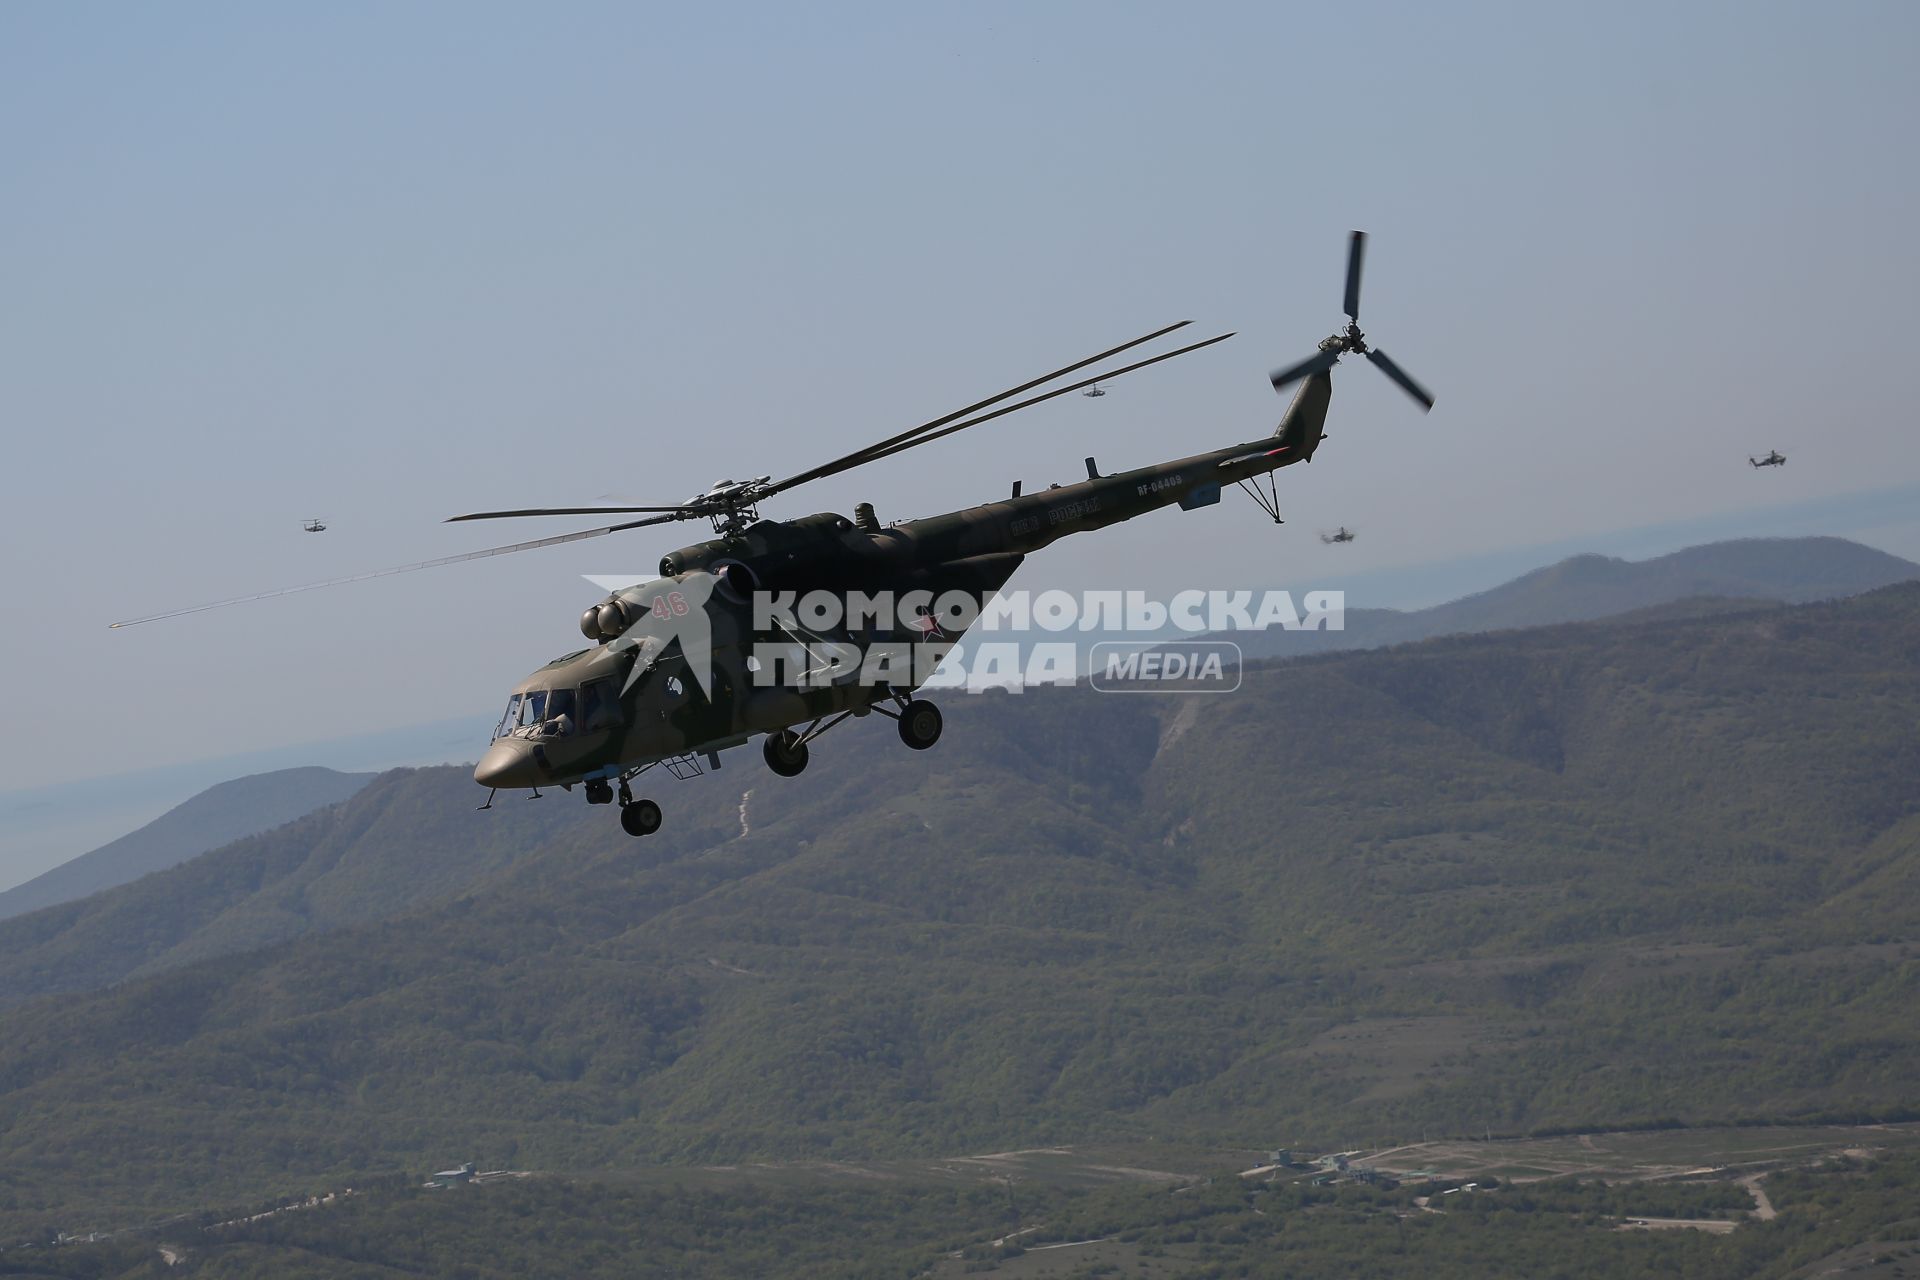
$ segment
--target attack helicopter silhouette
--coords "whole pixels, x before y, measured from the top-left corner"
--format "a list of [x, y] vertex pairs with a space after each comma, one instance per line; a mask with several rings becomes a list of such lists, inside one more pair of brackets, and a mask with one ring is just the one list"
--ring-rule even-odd
[[1784, 466], [1787, 460], [1785, 456], [1776, 451], [1771, 451], [1763, 458], [1749, 458], [1750, 465], [1755, 468], [1775, 467]]
[[1357, 538], [1357, 534], [1342, 526], [1332, 533], [1321, 533], [1320, 540], [1325, 544], [1339, 544], [1351, 542]]
[[[1103, 475], [1090, 457], [1085, 480], [1024, 495], [1018, 481], [1007, 498], [962, 510], [882, 526], [870, 504], [857, 504], [853, 518], [830, 512], [779, 520], [761, 518], [760, 504], [807, 483], [874, 463], [1025, 408], [1224, 341], [1225, 333], [1015, 401], [1016, 397], [1185, 327], [1175, 323], [784, 479], [725, 480], [679, 504], [486, 510], [450, 518], [459, 521], [595, 515], [638, 516], [598, 527], [117, 622], [116, 628], [337, 584], [590, 539], [669, 522], [708, 520], [715, 536], [663, 555], [656, 578], [612, 592], [582, 615], [579, 628], [592, 645], [548, 662], [516, 687], [473, 776], [493, 796], [499, 789], [581, 788], [589, 804], [619, 803], [622, 828], [638, 837], [659, 829], [659, 804], [633, 795], [632, 783], [656, 767], [682, 778], [720, 767], [720, 752], [762, 737], [765, 762], [776, 775], [794, 777], [808, 766], [811, 744], [844, 721], [876, 713], [892, 719], [905, 746], [922, 751], [936, 744], [944, 726], [939, 708], [915, 694], [984, 606], [1031, 554], [1068, 535], [1096, 530], [1172, 505], [1188, 512], [1217, 504], [1229, 484], [1248, 492], [1278, 522], [1273, 472], [1312, 458], [1323, 439], [1334, 365], [1346, 354], [1362, 355], [1428, 410], [1434, 398], [1363, 335], [1357, 324], [1366, 234], [1355, 231], [1350, 239], [1344, 302], [1348, 323], [1306, 360], [1268, 375], [1276, 392], [1301, 383], [1273, 434], [1150, 466]], [[900, 601], [897, 610], [811, 624], [785, 602], [817, 592]], [[1267, 495], [1251, 484], [1266, 475]]]

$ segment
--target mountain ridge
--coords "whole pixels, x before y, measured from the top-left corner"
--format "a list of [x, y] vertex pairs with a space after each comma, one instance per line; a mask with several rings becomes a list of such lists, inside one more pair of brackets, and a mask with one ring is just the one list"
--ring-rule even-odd
[[1588, 553], [1572, 556], [1476, 593], [1422, 609], [1348, 608], [1341, 631], [1281, 631], [1220, 633], [1240, 644], [1246, 657], [1257, 659], [1377, 647], [1438, 637], [1592, 620], [1708, 599], [1799, 604], [1854, 595], [1920, 577], [1920, 565], [1840, 537], [1797, 537], [1770, 539], [1738, 539], [1700, 545], [1639, 561]]
[[173, 866], [238, 839], [277, 827], [318, 809], [347, 799], [374, 778], [374, 773], [344, 773], [315, 765], [232, 778], [198, 793], [141, 827], [0, 893], [0, 920], [81, 898]]
[[433, 821], [469, 805], [474, 787], [464, 769], [388, 770], [338, 803], [142, 878], [80, 899], [0, 921], [0, 1006], [47, 995], [85, 991], [202, 960], [282, 942], [306, 932], [377, 920], [462, 891], [468, 883], [540, 848], [545, 837], [539, 811], [509, 811], [489, 827], [450, 834]]

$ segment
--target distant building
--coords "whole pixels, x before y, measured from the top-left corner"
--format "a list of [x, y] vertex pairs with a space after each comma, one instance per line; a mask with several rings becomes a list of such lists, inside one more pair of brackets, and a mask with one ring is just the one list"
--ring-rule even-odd
[[477, 1166], [472, 1162], [467, 1162], [455, 1169], [439, 1171], [433, 1174], [425, 1185], [431, 1187], [449, 1187], [470, 1182], [474, 1179]]

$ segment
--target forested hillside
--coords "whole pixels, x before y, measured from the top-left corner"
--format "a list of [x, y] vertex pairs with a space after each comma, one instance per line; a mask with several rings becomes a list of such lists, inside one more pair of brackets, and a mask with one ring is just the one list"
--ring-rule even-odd
[[471, 779], [460, 770], [395, 771], [356, 787], [352, 799], [119, 887], [0, 923], [0, 1006], [44, 994], [90, 990], [198, 960], [279, 942], [308, 932], [377, 920], [427, 901], [452, 897], [478, 877], [531, 853], [583, 816], [576, 808], [514, 808], [490, 823], [474, 822], [464, 812], [477, 802]]
[[[574, 797], [504, 800], [488, 813], [461, 770], [390, 775], [342, 813], [388, 798], [387, 827], [368, 819], [319, 875], [279, 844], [233, 846], [221, 878], [262, 881], [173, 945], [279, 937], [269, 904], [343, 923], [379, 900], [400, 914], [193, 964], [89, 994], [35, 1001], [0, 1014], [0, 1160], [13, 1227], [62, 1212], [138, 1216], [466, 1157], [536, 1169], [608, 1169], [644, 1162], [935, 1154], [1104, 1138], [1334, 1146], [1422, 1133], [1914, 1113], [1920, 1106], [1920, 965], [1913, 956], [1920, 854], [1920, 585], [1835, 603], [1675, 621], [1576, 625], [1281, 663], [1252, 671], [1239, 694], [1153, 697], [1070, 689], [947, 699], [947, 735], [932, 753], [908, 753], [884, 724], [852, 723], [822, 741], [804, 778], [778, 780], [741, 752], [696, 784], [657, 783], [668, 826], [640, 843]], [[328, 887], [358, 859], [378, 874]]]

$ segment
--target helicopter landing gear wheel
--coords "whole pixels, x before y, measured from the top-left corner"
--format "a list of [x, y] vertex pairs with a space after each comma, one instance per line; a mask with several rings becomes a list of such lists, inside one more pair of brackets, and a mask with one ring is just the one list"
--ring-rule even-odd
[[924, 750], [933, 746], [939, 739], [943, 726], [943, 717], [937, 706], [926, 700], [916, 699], [907, 703], [898, 716], [898, 727], [901, 740], [911, 749]]
[[620, 821], [623, 828], [629, 836], [640, 837], [652, 834], [658, 830], [662, 822], [662, 813], [658, 805], [650, 799], [641, 799], [621, 808]]
[[791, 730], [787, 729], [768, 735], [763, 748], [764, 757], [770, 770], [780, 777], [796, 777], [806, 768], [810, 755], [807, 743]]

